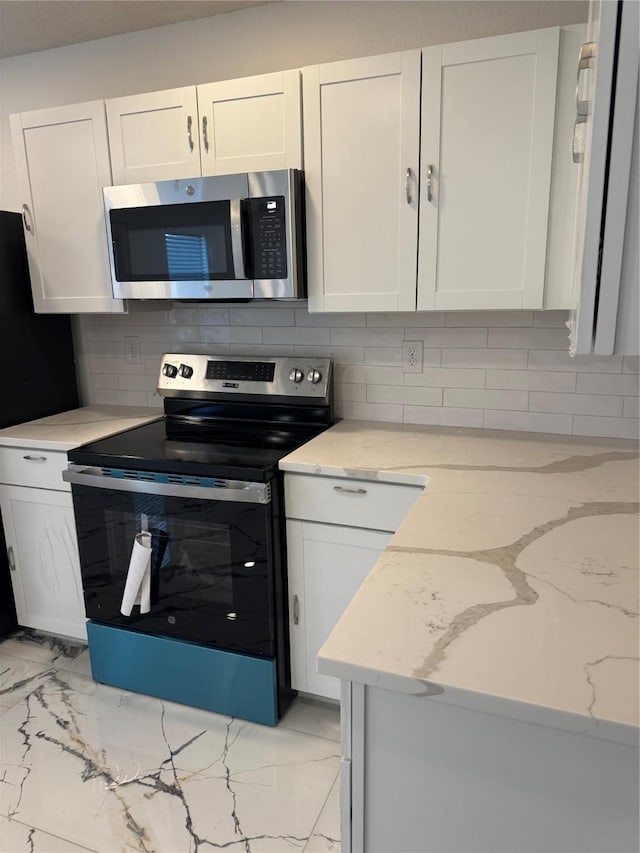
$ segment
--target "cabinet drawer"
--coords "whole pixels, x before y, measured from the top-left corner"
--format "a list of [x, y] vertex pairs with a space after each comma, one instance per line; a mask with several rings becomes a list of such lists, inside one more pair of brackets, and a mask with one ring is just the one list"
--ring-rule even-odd
[[0, 447], [0, 483], [51, 489], [62, 491], [70, 491], [70, 485], [62, 480], [62, 472], [67, 466], [67, 457], [65, 452], [42, 450], [30, 448], [16, 448]]
[[291, 518], [378, 530], [394, 532], [422, 491], [422, 486], [399, 485], [357, 480], [349, 478], [334, 478], [310, 475], [286, 474], [285, 482], [286, 516]]

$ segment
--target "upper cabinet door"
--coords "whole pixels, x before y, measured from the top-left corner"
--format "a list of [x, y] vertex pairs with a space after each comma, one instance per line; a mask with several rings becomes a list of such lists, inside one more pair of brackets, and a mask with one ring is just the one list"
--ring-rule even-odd
[[39, 313], [90, 313], [123, 312], [123, 302], [112, 297], [102, 188], [112, 183], [103, 100], [86, 103], [11, 115], [11, 125], [14, 151], [20, 189], [22, 195], [25, 236], [35, 311]]
[[420, 259], [418, 285], [418, 310], [543, 308], [559, 42], [559, 29], [553, 28], [428, 48], [423, 51], [420, 228]]
[[106, 100], [109, 140], [114, 185], [151, 182], [200, 176], [199, 126], [196, 93], [196, 88], [192, 86]]
[[200, 118], [200, 145], [202, 176], [291, 168], [302, 169], [302, 140], [300, 71], [288, 71], [234, 80], [229, 80], [197, 86], [197, 93]]
[[303, 86], [309, 307], [310, 311], [398, 311], [415, 309], [417, 262], [419, 128], [420, 99], [420, 54], [419, 50], [303, 68]]

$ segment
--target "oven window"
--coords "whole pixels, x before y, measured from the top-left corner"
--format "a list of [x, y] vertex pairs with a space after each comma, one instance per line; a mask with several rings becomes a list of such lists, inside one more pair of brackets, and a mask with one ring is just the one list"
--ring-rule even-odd
[[[103, 623], [126, 626], [136, 630], [260, 654], [271, 654], [274, 640], [272, 596], [274, 562], [273, 555], [271, 507], [267, 505], [161, 496], [79, 486], [74, 485], [72, 491], [78, 535], [81, 567], [87, 617]], [[144, 529], [151, 534], [151, 612], [143, 615], [135, 604], [130, 616], [121, 615], [120, 609], [135, 536]]]

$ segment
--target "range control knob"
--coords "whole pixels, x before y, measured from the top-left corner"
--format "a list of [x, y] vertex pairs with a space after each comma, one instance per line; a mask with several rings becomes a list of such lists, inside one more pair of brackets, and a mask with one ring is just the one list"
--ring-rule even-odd
[[178, 368], [174, 365], [169, 363], [165, 363], [162, 369], [162, 373], [166, 376], [170, 378], [175, 378], [178, 372]]
[[288, 377], [290, 381], [295, 383], [299, 383], [303, 380], [304, 376], [303, 371], [298, 368], [292, 368], [290, 372]]
[[188, 379], [193, 375], [193, 368], [190, 366], [185, 364], [181, 364], [179, 369], [179, 373], [181, 377]]
[[316, 384], [320, 382], [322, 378], [322, 374], [319, 370], [314, 368], [314, 369], [309, 370], [306, 377], [307, 381]]

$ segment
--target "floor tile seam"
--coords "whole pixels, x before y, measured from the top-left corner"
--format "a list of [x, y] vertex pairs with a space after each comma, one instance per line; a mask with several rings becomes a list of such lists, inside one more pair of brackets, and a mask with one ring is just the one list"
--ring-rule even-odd
[[339, 745], [340, 741], [338, 736], [338, 739], [337, 739], [305, 730], [305, 729], [298, 728], [282, 723], [279, 728], [305, 735], [310, 737], [317, 738], [334, 744]]
[[11, 658], [15, 660], [18, 660], [24, 663], [30, 663], [37, 664], [44, 667], [52, 667], [53, 665], [52, 661], [45, 662], [41, 660], [36, 660], [18, 655], [11, 652], [4, 651], [0, 645], [0, 660], [4, 657]]
[[14, 817], [9, 818], [9, 817], [3, 814], [1, 816], [5, 818], [7, 823], [14, 823], [18, 824], [26, 829], [43, 833], [56, 839], [68, 845], [72, 845], [80, 850], [85, 851], [88, 853], [99, 853], [92, 848], [89, 848], [64, 836], [62, 836], [48, 829], [33, 825], [33, 823], [26, 823]]
[[340, 774], [340, 765], [334, 778], [330, 785], [326, 796], [322, 803], [310, 833], [301, 852], [304, 853], [314, 835], [317, 826], [332, 793], [333, 789]]

